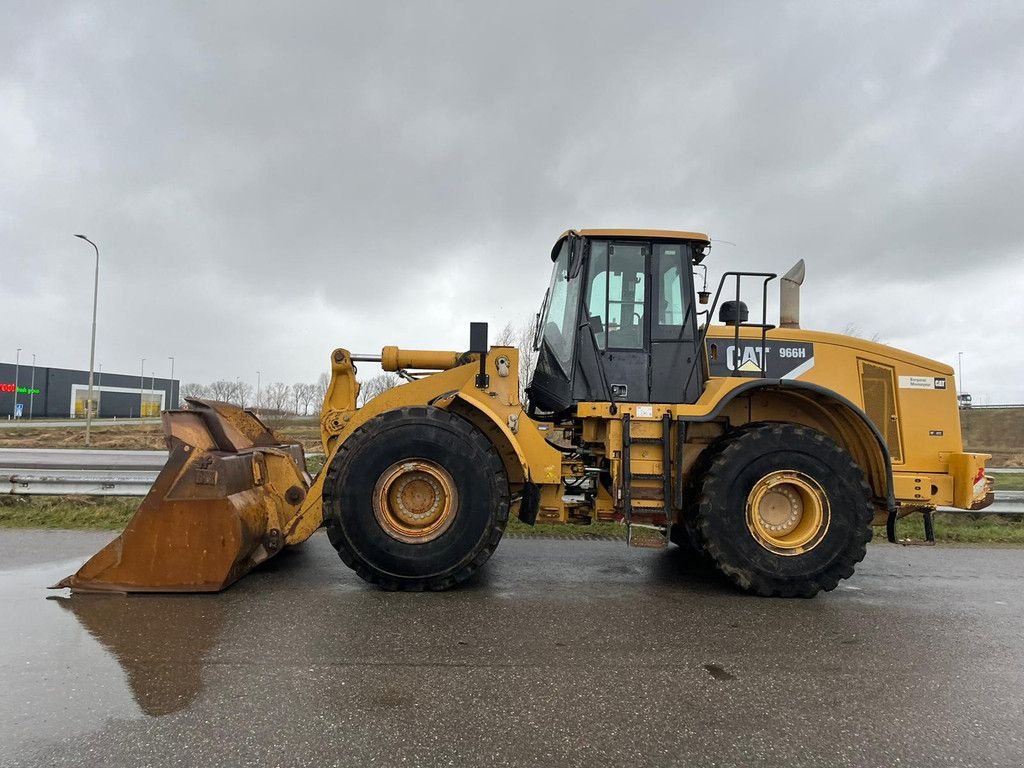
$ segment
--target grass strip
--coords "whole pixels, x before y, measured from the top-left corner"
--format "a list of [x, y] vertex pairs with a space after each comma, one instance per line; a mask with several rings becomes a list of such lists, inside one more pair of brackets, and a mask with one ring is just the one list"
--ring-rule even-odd
[[994, 481], [994, 485], [997, 490], [1024, 490], [1024, 472], [1016, 472], [1012, 473], [1001, 473], [992, 475]]
[[96, 530], [121, 530], [139, 506], [142, 498], [124, 497], [65, 497], [43, 496], [0, 496], [0, 528], [30, 528]]
[[[29, 528], [95, 530], [121, 530], [142, 501], [138, 498], [104, 497], [26, 497], [0, 496], [0, 528]], [[936, 537], [939, 542], [952, 543], [1005, 544], [1024, 545], [1024, 515], [940, 514], [936, 515]], [[564, 525], [540, 524], [530, 527], [512, 518], [507, 527], [507, 535], [526, 538], [608, 539], [625, 539], [625, 526], [615, 523], [595, 523], [591, 525]], [[921, 540], [925, 536], [921, 515], [913, 515], [898, 521], [898, 537]], [[885, 542], [884, 529], [875, 528], [875, 542]]]

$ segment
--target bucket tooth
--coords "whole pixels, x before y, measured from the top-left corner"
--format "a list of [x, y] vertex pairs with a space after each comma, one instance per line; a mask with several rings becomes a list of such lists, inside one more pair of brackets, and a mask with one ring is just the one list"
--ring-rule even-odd
[[71, 575], [53, 587], [76, 591], [123, 592], [202, 592], [222, 590], [283, 548], [282, 532], [296, 518], [310, 484], [301, 445], [289, 443], [274, 434], [255, 415], [229, 404], [190, 399], [191, 410], [165, 412], [162, 419], [169, 449], [169, 459], [124, 531]]

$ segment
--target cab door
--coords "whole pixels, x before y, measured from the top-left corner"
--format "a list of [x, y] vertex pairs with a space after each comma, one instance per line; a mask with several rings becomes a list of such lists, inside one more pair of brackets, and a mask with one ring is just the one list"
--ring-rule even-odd
[[584, 307], [609, 389], [617, 402], [650, 402], [649, 371], [649, 337], [648, 314], [650, 285], [647, 278], [651, 246], [645, 242], [614, 242], [594, 240], [590, 242], [589, 265], [584, 295]]
[[680, 242], [654, 243], [650, 258], [651, 307], [650, 318], [650, 401], [657, 403], [694, 403], [704, 389], [704, 371], [697, 350], [697, 334], [694, 314], [691, 247]]

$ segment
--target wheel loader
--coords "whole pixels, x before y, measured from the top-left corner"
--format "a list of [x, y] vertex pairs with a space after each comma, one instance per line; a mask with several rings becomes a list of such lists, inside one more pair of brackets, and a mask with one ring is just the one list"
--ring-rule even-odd
[[[944, 364], [862, 339], [799, 328], [799, 293], [805, 270], [802, 261], [780, 279], [779, 323], [766, 322], [770, 273], [724, 272], [713, 300], [705, 284], [710, 238], [697, 232], [617, 229], [566, 231], [552, 247], [552, 277], [536, 320], [536, 370], [522, 398], [517, 348], [488, 345], [486, 324], [472, 323], [468, 352], [384, 348], [378, 356], [337, 349], [330, 355], [331, 380], [320, 415], [325, 464], [315, 478], [308, 474], [301, 446], [269, 430], [254, 414], [225, 403], [189, 399], [189, 408], [162, 415], [170, 453], [166, 466], [122, 534], [57, 586], [79, 591], [218, 591], [286, 547], [302, 543], [323, 525], [341, 560], [365, 580], [389, 590], [445, 590], [470, 578], [496, 550], [511, 514], [527, 524], [618, 522], [631, 546], [664, 547], [673, 541], [691, 556], [707, 559], [742, 590], [765, 596], [812, 596], [851, 576], [878, 524], [894, 542], [896, 518], [922, 511], [931, 538], [931, 513], [937, 506], [978, 509], [993, 501], [983, 454], [963, 452], [952, 368]], [[400, 375], [406, 382], [358, 406], [357, 365], [368, 361]], [[743, 297], [758, 297], [762, 316], [753, 320]], [[704, 269], [705, 285], [697, 291], [695, 274]]]

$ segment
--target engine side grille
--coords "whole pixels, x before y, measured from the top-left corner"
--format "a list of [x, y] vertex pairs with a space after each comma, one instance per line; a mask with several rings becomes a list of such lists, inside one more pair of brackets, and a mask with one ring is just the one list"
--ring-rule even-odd
[[861, 360], [861, 379], [864, 409], [866, 413], [885, 438], [894, 464], [903, 462], [898, 405], [896, 399], [894, 369]]

